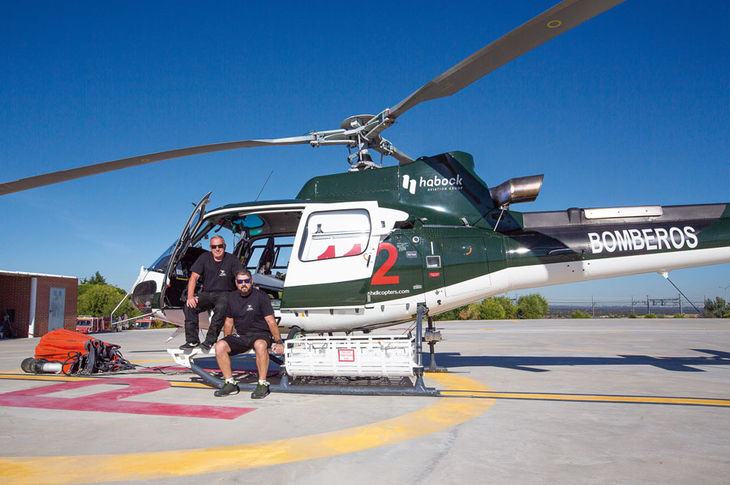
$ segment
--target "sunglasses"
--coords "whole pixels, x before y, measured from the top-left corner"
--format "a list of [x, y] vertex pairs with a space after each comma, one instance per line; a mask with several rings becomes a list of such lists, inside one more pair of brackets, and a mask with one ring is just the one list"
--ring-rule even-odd
[[238, 279], [235, 281], [239, 284], [241, 284], [246, 283], [247, 284], [251, 282], [251, 280], [250, 278], [247, 278], [243, 279]]
[[221, 244], [217, 245], [210, 245], [211, 249], [224, 249], [226, 247], [225, 244]]

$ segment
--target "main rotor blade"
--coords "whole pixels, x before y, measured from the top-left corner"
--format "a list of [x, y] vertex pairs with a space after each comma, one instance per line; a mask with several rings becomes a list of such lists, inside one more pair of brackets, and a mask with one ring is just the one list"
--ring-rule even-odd
[[426, 84], [396, 105], [390, 112], [388, 117], [394, 119], [421, 102], [448, 96], [457, 92], [489, 73], [540, 45], [624, 1], [625, 0], [566, 0], [546, 11], [485, 47]]
[[155, 162], [195, 155], [244, 148], [283, 145], [308, 144], [316, 138], [312, 135], [306, 136], [272, 139], [249, 140], [205, 145], [172, 150], [83, 166], [81, 167], [34, 176], [0, 184], [0, 195], [4, 195], [25, 190], [102, 173]]

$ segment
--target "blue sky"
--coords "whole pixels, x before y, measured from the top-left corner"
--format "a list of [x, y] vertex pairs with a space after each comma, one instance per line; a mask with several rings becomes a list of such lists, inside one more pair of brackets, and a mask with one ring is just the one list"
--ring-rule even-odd
[[[364, 4], [261, 2], [7, 2], [0, 17], [0, 176], [1, 182], [86, 164], [193, 145], [247, 139], [292, 136], [334, 128], [349, 115], [377, 112], [400, 101], [423, 84], [477, 50], [553, 5], [554, 1], [368, 2]], [[522, 211], [559, 210], [573, 207], [730, 202], [730, 115], [730, 3], [724, 2], [630, 0], [515, 60], [453, 96], [416, 106], [383, 134], [401, 150], [415, 157], [458, 149], [474, 154], [478, 173], [492, 186], [512, 177], [545, 173], [544, 185], [538, 201], [513, 207]], [[177, 236], [195, 201], [212, 189], [211, 207], [254, 199], [272, 169], [274, 173], [261, 199], [291, 199], [309, 177], [346, 170], [345, 149], [298, 146], [241, 150], [161, 162], [0, 197], [2, 225], [0, 269], [81, 276], [99, 271], [113, 283], [128, 290], [142, 265], [149, 265]], [[660, 276], [655, 274], [538, 289], [555, 300], [676, 296], [676, 291]], [[670, 278], [692, 298], [729, 294], [730, 264], [672, 272]]]

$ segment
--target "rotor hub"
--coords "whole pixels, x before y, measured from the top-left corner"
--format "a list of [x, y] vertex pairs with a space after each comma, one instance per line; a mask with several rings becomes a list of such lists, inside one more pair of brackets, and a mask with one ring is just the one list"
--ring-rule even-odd
[[374, 115], [362, 114], [358, 115], [351, 116], [342, 121], [340, 125], [341, 129], [350, 130], [366, 126], [367, 122], [374, 118]]

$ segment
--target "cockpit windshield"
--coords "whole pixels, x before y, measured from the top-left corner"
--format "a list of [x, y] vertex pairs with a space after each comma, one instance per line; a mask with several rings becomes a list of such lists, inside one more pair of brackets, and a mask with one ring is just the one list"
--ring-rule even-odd
[[222, 237], [227, 244], [226, 250], [252, 271], [256, 286], [273, 297], [273, 306], [281, 297], [294, 239], [302, 213], [302, 204], [277, 204], [258, 206], [229, 206], [204, 213], [191, 215], [189, 223], [182, 232], [180, 240], [155, 261], [150, 269], [167, 273], [167, 280], [162, 298], [166, 307], [171, 308], [181, 307], [186, 300], [187, 286], [191, 269], [197, 258], [207, 250], [210, 240], [216, 236]]
[[174, 241], [167, 250], [156, 260], [152, 264], [148, 269], [153, 271], [164, 272], [166, 271], [169, 264], [169, 260], [174, 249], [176, 244]]

